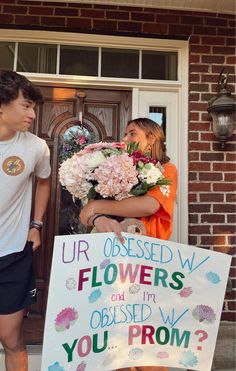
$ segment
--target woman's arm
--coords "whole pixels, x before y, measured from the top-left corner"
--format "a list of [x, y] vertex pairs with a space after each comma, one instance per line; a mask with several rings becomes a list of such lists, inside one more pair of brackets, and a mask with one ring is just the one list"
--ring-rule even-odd
[[159, 210], [160, 206], [159, 202], [155, 198], [145, 195], [144, 196], [132, 197], [120, 201], [112, 200], [97, 200], [90, 202], [86, 204], [81, 212], [80, 217], [82, 224], [88, 224], [89, 219], [96, 214], [102, 214], [118, 216], [125, 217], [138, 217], [147, 216], [151, 215], [155, 213]]

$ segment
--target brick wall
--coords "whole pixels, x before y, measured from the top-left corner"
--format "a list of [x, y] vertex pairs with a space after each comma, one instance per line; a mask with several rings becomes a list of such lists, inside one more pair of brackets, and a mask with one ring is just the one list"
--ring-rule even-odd
[[[98, 5], [73, 4], [37, 1], [1, 0], [0, 28], [9, 28], [35, 29], [136, 36], [148, 36], [160, 38], [170, 38], [189, 39], [189, 208], [189, 244], [226, 252], [232, 254], [236, 244], [235, 229], [235, 135], [228, 141], [223, 151], [212, 132], [212, 124], [207, 113], [207, 102], [217, 93], [217, 84], [219, 73], [224, 65], [230, 73], [228, 87], [231, 92], [235, 93], [234, 77], [235, 73], [235, 19], [233, 15], [156, 9], [151, 8]], [[230, 273], [233, 289], [226, 297], [222, 320], [235, 320], [236, 264], [236, 256], [234, 255]]]

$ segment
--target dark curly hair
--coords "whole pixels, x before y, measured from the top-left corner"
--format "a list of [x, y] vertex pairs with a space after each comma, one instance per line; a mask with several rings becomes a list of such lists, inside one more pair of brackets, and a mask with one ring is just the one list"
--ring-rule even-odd
[[43, 97], [39, 88], [35, 87], [33, 83], [29, 81], [26, 77], [17, 73], [13, 71], [0, 70], [0, 104], [7, 104], [14, 100], [18, 97], [20, 90], [25, 98], [31, 100], [36, 103], [42, 103]]

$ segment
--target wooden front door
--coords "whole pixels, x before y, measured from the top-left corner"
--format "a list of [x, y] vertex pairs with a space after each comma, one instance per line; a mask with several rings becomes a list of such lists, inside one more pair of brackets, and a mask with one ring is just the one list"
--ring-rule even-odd
[[[51, 192], [49, 204], [45, 218], [42, 239], [43, 241], [41, 249], [35, 253], [35, 268], [37, 287], [37, 303], [29, 309], [29, 316], [24, 321], [24, 331], [27, 344], [42, 344], [44, 323], [46, 310], [48, 289], [53, 248], [54, 235], [65, 234], [65, 228], [62, 228], [63, 222], [62, 206], [66, 203], [63, 212], [67, 212], [67, 224], [71, 224], [71, 229], [67, 227], [68, 233], [78, 233], [78, 229], [72, 227], [71, 215], [78, 218], [80, 206], [80, 203], [74, 203], [68, 192], [64, 196], [61, 187], [58, 181], [58, 170], [61, 147], [61, 140], [65, 132], [71, 127], [81, 124], [96, 138], [96, 141], [118, 141], [122, 139], [127, 121], [131, 119], [131, 106], [132, 96], [130, 91], [114, 91], [108, 90], [45, 87], [40, 87], [44, 97], [44, 104], [38, 107], [37, 117], [33, 131], [37, 135], [46, 140], [51, 152], [51, 164], [52, 168], [51, 183]], [[75, 223], [75, 217], [72, 222]]]

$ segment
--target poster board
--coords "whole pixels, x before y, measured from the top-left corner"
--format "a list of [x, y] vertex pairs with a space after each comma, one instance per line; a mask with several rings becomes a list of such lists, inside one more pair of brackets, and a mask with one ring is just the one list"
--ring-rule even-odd
[[99, 233], [62, 236], [55, 237], [43, 346], [42, 371], [102, 371], [125, 367], [151, 365], [165, 366], [204, 371], [210, 371], [212, 363], [230, 265], [231, 257], [225, 254], [191, 246], [149, 237], [124, 233], [125, 243], [121, 244], [114, 233]]

